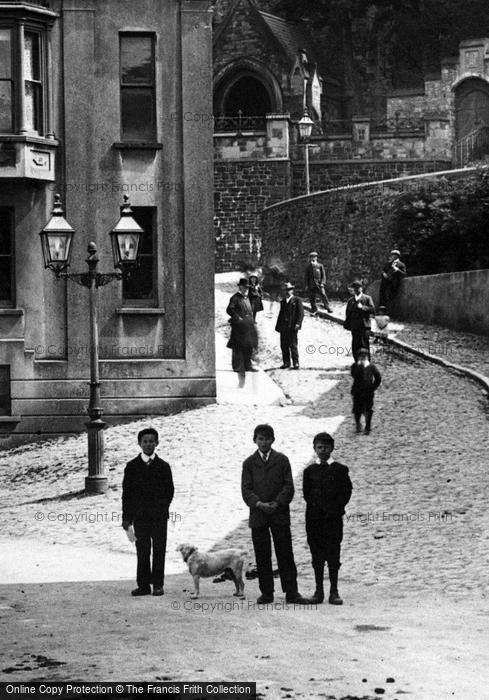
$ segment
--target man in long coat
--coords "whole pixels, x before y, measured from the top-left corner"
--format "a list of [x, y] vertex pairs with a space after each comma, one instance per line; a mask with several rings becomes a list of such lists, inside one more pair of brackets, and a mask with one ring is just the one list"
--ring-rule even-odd
[[397, 295], [401, 281], [406, 275], [406, 266], [400, 259], [400, 250], [392, 250], [389, 255], [389, 259], [382, 271], [381, 282], [379, 292], [379, 306], [385, 306], [388, 314], [391, 310], [391, 305]]
[[235, 372], [242, 373], [249, 371], [258, 371], [251, 364], [251, 359], [253, 350], [257, 345], [257, 334], [253, 316], [253, 312], [250, 300], [248, 295], [249, 283], [246, 278], [241, 278], [238, 283], [238, 292], [231, 297], [226, 312], [230, 316], [231, 332], [231, 336], [227, 346], [232, 349], [232, 367]]
[[328, 312], [332, 311], [325, 289], [326, 279], [326, 274], [324, 265], [318, 262], [318, 255], [316, 251], [312, 251], [309, 255], [309, 262], [305, 269], [305, 286], [309, 299], [311, 307], [311, 313], [317, 313], [316, 297], [319, 296], [325, 308]]

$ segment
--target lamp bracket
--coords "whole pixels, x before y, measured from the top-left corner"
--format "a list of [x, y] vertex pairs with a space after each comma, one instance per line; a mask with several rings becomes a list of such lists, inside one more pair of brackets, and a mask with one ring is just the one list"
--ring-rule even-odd
[[96, 288], [104, 286], [115, 280], [122, 280], [127, 279], [130, 277], [132, 270], [125, 270], [116, 272], [104, 273], [67, 273], [62, 271], [54, 270], [57, 279], [69, 279], [82, 286], [90, 288], [94, 282]]

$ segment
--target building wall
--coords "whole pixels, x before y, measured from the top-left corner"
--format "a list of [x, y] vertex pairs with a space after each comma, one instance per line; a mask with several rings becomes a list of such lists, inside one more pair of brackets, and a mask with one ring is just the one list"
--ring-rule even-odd
[[[212, 224], [212, 125], [183, 118], [186, 113], [212, 115], [211, 18], [206, 0], [145, 0], [136, 4], [130, 0], [53, 0], [51, 6], [60, 13], [52, 33], [53, 95], [56, 134], [59, 139], [55, 182], [11, 181], [0, 192], [0, 207], [13, 204], [16, 212], [17, 304], [23, 315], [0, 316], [0, 364], [11, 364], [12, 413], [20, 420], [0, 423], [4, 434], [61, 433], [85, 429], [89, 366], [88, 290], [70, 282], [60, 281], [43, 269], [38, 233], [50, 215], [55, 190], [62, 194], [67, 219], [76, 231], [71, 270], [84, 272], [87, 244], [96, 241], [102, 272], [114, 269], [108, 233], [119, 218], [123, 194], [128, 193], [132, 205], [157, 207], [156, 259], [158, 268], [157, 303], [151, 308], [124, 308], [120, 281], [98, 289], [101, 387], [105, 417], [111, 423], [215, 400], [215, 373], [213, 314], [214, 242]], [[157, 137], [162, 149], [118, 148], [113, 145], [121, 141], [119, 103], [119, 31], [156, 32]]]
[[289, 278], [302, 288], [304, 269], [310, 250], [317, 250], [326, 270], [328, 292], [341, 297], [346, 296], [348, 286], [352, 279], [359, 277], [367, 284], [377, 279], [387, 254], [398, 243], [393, 239], [390, 218], [394, 203], [402, 192], [428, 188], [439, 180], [449, 181], [455, 178], [476, 177], [477, 169], [465, 169], [448, 171], [437, 175], [424, 175], [321, 192], [293, 199], [265, 209], [262, 220], [262, 259], [265, 263], [272, 258], [279, 258], [285, 263]]

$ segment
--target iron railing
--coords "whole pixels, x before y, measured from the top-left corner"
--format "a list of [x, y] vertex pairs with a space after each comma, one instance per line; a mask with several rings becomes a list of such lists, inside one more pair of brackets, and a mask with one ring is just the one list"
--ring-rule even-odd
[[489, 155], [489, 124], [479, 127], [457, 141], [454, 148], [455, 162], [456, 165], [462, 167], [481, 160], [486, 160]]
[[245, 116], [240, 109], [236, 116], [226, 116], [214, 117], [214, 132], [236, 132], [240, 133], [244, 131], [266, 131], [266, 120], [265, 116]]

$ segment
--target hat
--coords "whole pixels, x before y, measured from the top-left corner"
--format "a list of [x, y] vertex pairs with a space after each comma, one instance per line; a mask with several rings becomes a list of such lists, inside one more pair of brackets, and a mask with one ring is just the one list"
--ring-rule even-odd
[[321, 432], [317, 434], [316, 434], [313, 440], [313, 445], [314, 445], [318, 442], [327, 442], [332, 444], [332, 445], [334, 449], [334, 439], [331, 435], [326, 432]]
[[357, 352], [357, 357], [363, 356], [367, 356], [369, 355], [369, 351], [365, 348], [360, 348]]
[[379, 312], [384, 311], [386, 311], [386, 307], [384, 306], [379, 306], [378, 309]]
[[357, 279], [353, 281], [349, 286], [354, 287], [363, 287], [363, 283], [361, 280]]
[[239, 287], [240, 286], [244, 286], [249, 287], [249, 282], [247, 278], [240, 278], [239, 282], [237, 283]]
[[395, 255], [400, 256], [400, 251], [396, 249], [390, 251], [390, 255]]
[[309, 253], [309, 257], [318, 257], [318, 253], [315, 251], [313, 251]]
[[287, 290], [291, 289], [295, 289], [295, 285], [289, 282], [287, 282], [286, 284], [285, 282], [284, 288]]

